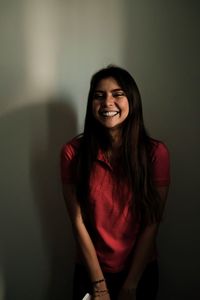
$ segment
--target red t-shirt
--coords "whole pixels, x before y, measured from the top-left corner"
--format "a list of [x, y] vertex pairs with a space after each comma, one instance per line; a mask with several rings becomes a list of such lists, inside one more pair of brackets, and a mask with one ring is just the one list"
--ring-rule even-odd
[[[140, 225], [136, 219], [130, 206], [132, 197], [132, 194], [128, 191], [126, 182], [122, 180], [117, 180], [113, 174], [113, 169], [100, 150], [97, 159], [94, 163], [90, 181], [90, 189], [89, 200], [92, 208], [95, 234], [94, 246], [103, 271], [108, 272], [120, 272], [129, 262], [129, 258], [137, 238], [137, 235], [140, 229]], [[153, 180], [157, 186], [168, 186], [170, 181], [169, 168], [169, 153], [165, 145], [160, 142], [155, 142], [155, 145], [152, 158], [153, 170]], [[76, 179], [73, 172], [75, 160], [74, 159], [80, 144], [80, 139], [75, 138], [64, 146], [61, 153], [61, 176], [63, 184], [76, 184]], [[126, 197], [126, 204], [123, 211], [119, 204], [122, 196]]]

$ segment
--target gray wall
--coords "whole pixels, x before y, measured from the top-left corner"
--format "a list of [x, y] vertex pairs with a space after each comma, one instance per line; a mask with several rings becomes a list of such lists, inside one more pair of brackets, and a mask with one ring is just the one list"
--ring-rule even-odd
[[74, 251], [74, 244], [68, 219], [60, 190], [59, 169], [59, 150], [63, 143], [82, 130], [90, 77], [98, 69], [110, 63], [114, 63], [126, 68], [132, 73], [138, 83], [142, 95], [146, 125], [153, 136], [166, 142], [171, 152], [171, 166], [172, 182], [164, 220], [161, 226], [158, 241], [160, 256], [160, 288], [159, 299], [165, 300], [190, 299], [199, 294], [198, 289], [200, 262], [199, 257], [200, 249], [198, 213], [200, 208], [198, 183], [199, 175], [199, 107], [200, 88], [198, 83], [200, 66], [199, 61], [200, 44], [199, 39], [199, 1], [139, 1], [135, 0], [69, 1], [41, 0], [13, 1], [0, 2], [0, 43], [1, 47], [0, 60], [0, 192], [0, 300], [28, 299], [33, 300], [70, 299]]

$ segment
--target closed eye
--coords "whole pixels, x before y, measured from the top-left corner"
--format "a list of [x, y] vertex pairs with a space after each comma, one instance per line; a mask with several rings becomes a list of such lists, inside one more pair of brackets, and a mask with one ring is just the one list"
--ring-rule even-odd
[[[103, 91], [96, 91], [94, 94], [94, 95], [93, 99], [96, 100], [102, 100], [106, 99], [107, 95], [107, 93]], [[124, 97], [126, 96], [125, 92], [122, 90], [116, 89], [118, 90], [115, 90], [111, 91], [112, 95], [113, 98], [117, 98]]]
[[94, 94], [94, 98], [92, 99], [101, 100], [105, 99], [106, 95], [105, 97], [105, 93], [99, 92], [95, 92]]
[[120, 97], [124, 97], [125, 95], [126, 94], [122, 91], [116, 91], [118, 92], [114, 92], [113, 91], [112, 96], [116, 98]]

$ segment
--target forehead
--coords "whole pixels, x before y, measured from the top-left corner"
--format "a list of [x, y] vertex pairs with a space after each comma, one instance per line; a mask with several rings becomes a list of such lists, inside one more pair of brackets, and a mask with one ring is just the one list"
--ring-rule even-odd
[[106, 91], [118, 89], [121, 89], [121, 87], [116, 80], [112, 77], [108, 77], [108, 78], [101, 79], [97, 84], [95, 90], [98, 91]]

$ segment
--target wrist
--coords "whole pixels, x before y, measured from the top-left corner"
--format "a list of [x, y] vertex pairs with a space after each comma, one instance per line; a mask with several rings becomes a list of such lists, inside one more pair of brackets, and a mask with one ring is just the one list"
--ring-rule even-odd
[[99, 290], [93, 291], [92, 295], [94, 298], [98, 298], [109, 294], [109, 292], [106, 288], [105, 290]]
[[102, 279], [95, 281], [92, 282], [93, 292], [93, 296], [98, 297], [103, 296], [109, 293], [108, 292], [108, 291], [105, 279], [103, 277]]
[[92, 288], [93, 286], [93, 291], [106, 290], [107, 288], [106, 282], [105, 281], [97, 284], [93, 284]]

